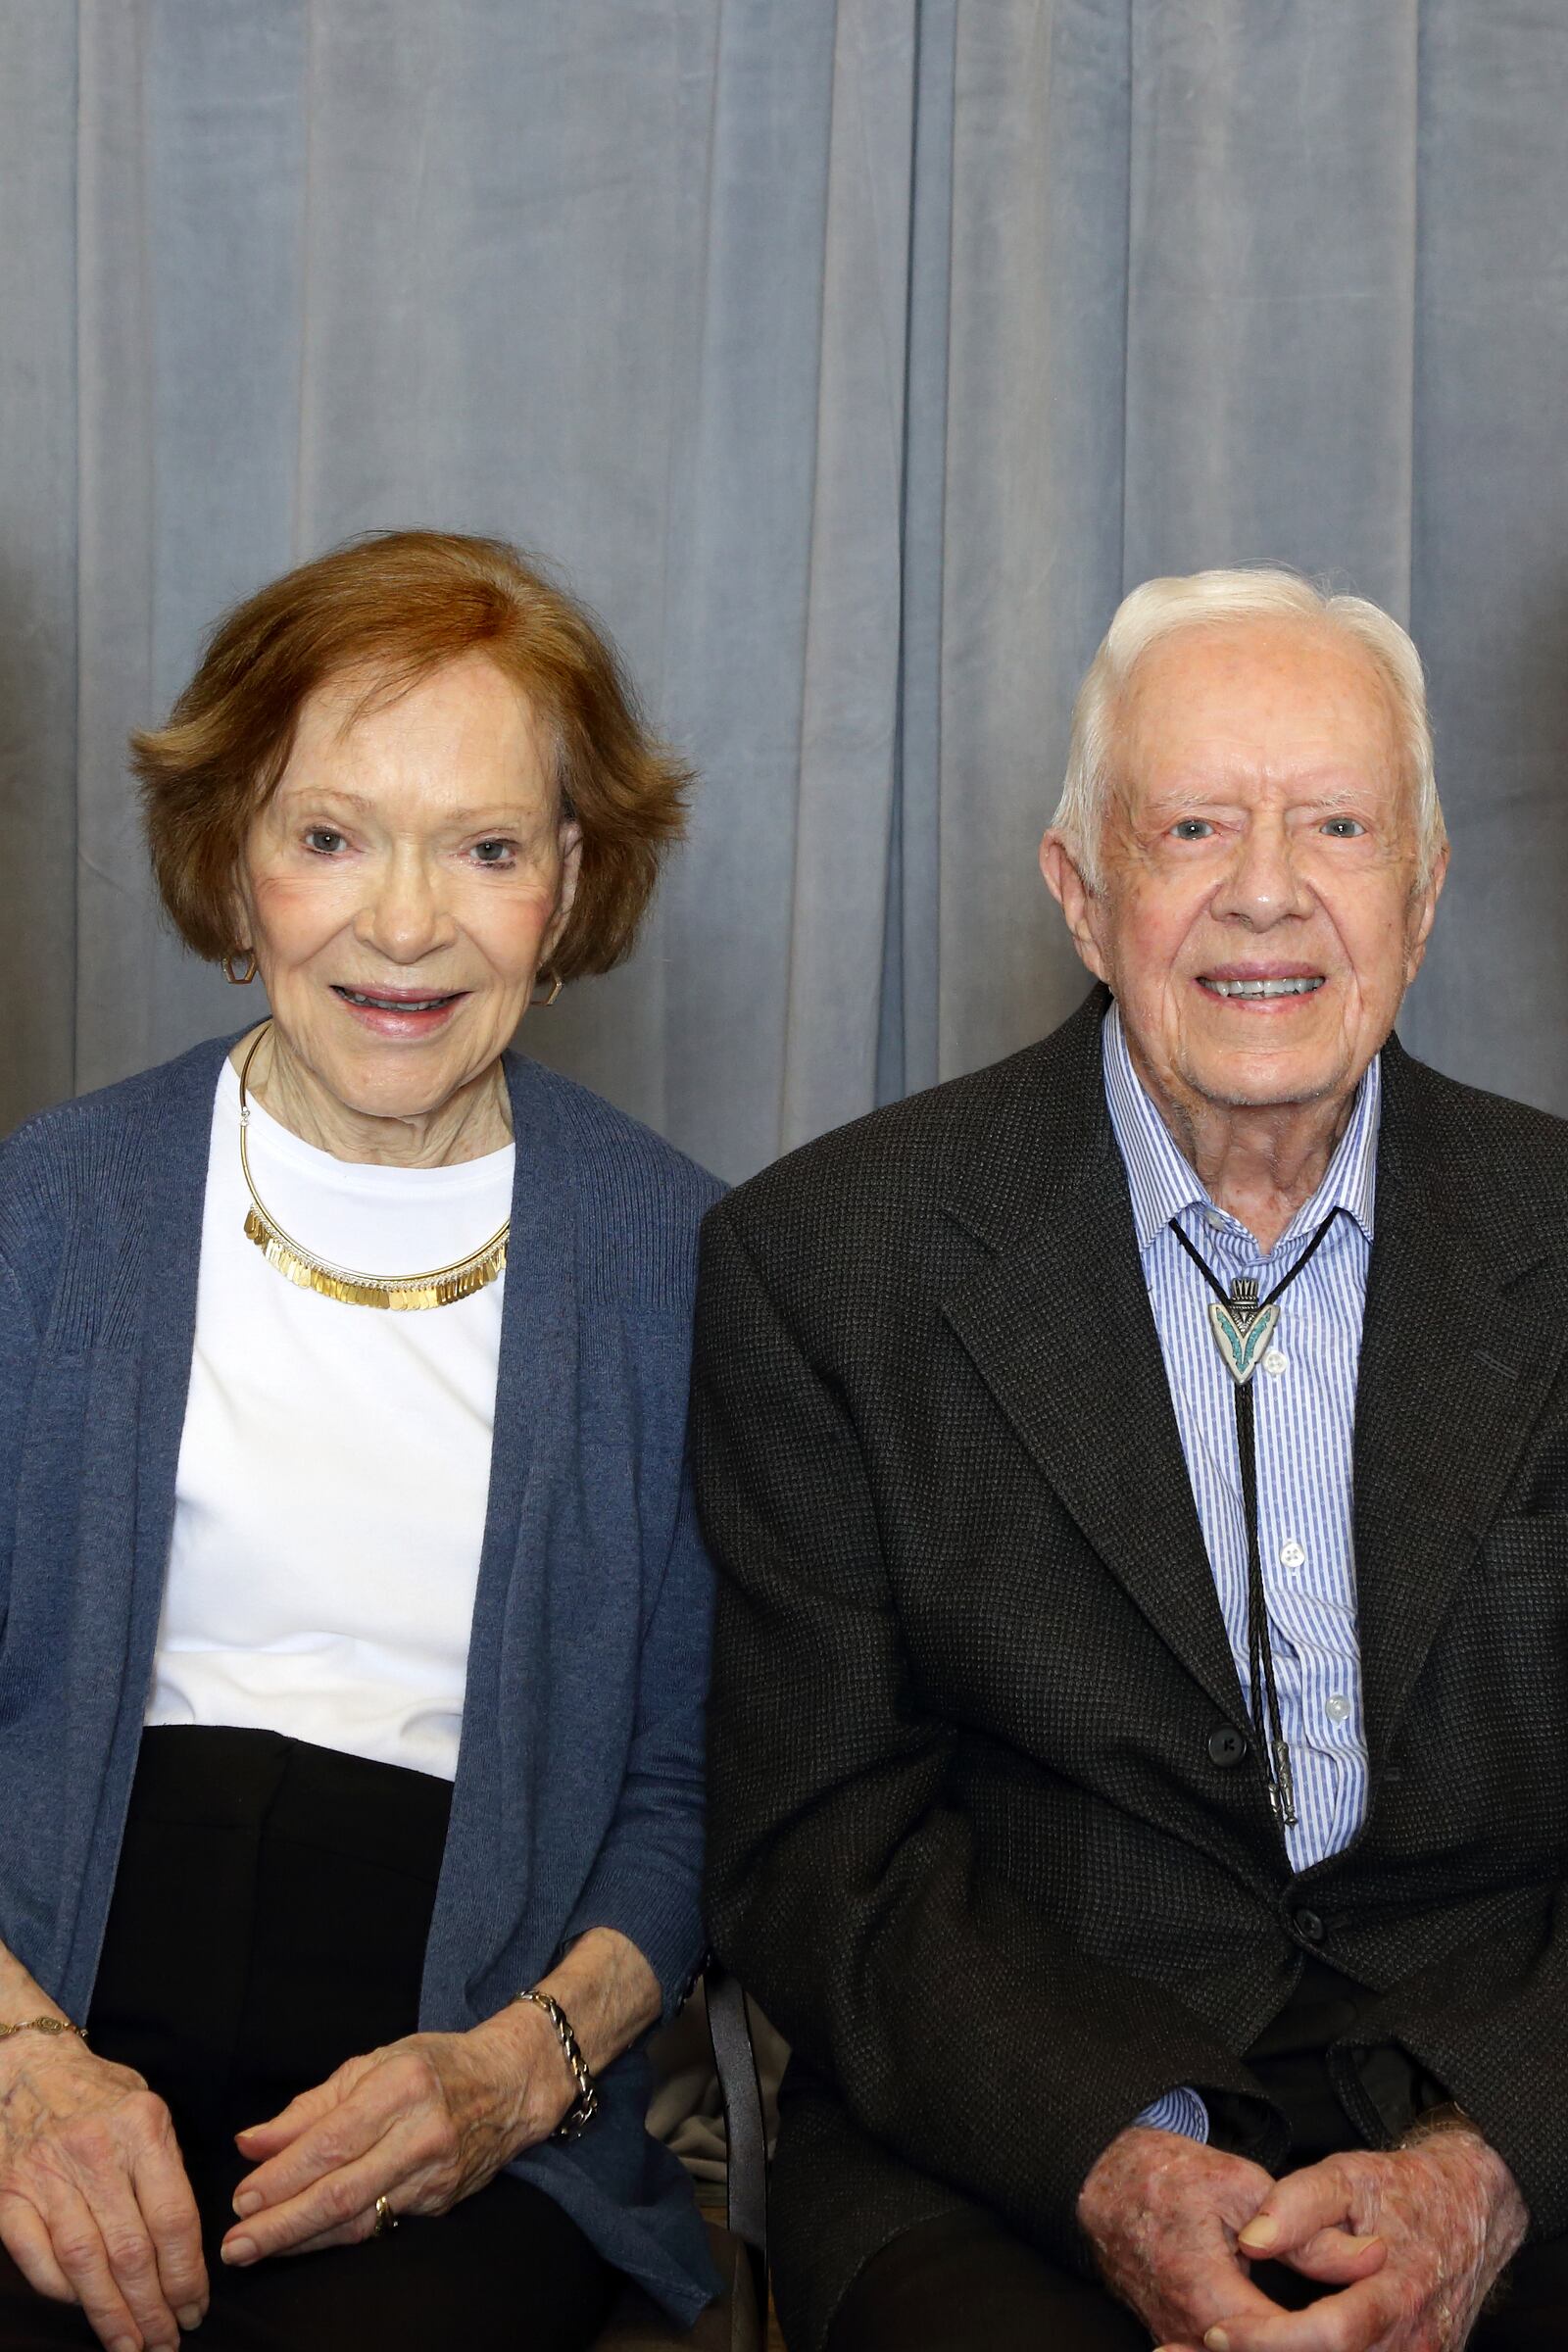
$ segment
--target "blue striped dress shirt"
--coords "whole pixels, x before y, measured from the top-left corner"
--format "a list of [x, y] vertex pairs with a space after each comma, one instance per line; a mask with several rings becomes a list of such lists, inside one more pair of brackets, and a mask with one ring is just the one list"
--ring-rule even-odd
[[[1370, 1064], [1321, 1186], [1267, 1254], [1243, 1224], [1214, 1204], [1177, 1148], [1134, 1070], [1116, 1004], [1103, 1022], [1103, 1068], [1109, 1115], [1128, 1180], [1135, 1230], [1197, 1510], [1243, 1692], [1248, 1689], [1247, 1536], [1237, 1446], [1234, 1392], [1207, 1320], [1211, 1292], [1169, 1229], [1174, 1217], [1227, 1289], [1235, 1276], [1252, 1276], [1263, 1298], [1290, 1272], [1332, 1208], [1344, 1211], [1281, 1301], [1281, 1321], [1253, 1380], [1261, 1557], [1283, 1730], [1290, 1746], [1298, 1820], [1284, 1833], [1291, 1863], [1298, 1872], [1344, 1848], [1365, 1816], [1367, 1775], [1351, 1522], [1351, 1456], [1357, 1371], [1372, 1227], [1381, 1085], [1379, 1063]], [[1207, 2112], [1197, 2092], [1181, 2086], [1140, 2116], [1139, 2122], [1206, 2139]]]

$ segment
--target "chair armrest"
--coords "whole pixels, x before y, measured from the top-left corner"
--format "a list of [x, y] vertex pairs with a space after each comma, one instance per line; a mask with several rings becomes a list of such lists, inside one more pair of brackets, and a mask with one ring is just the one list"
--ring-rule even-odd
[[762, 2100], [751, 2035], [747, 1999], [743, 1986], [719, 1962], [710, 1957], [704, 1976], [707, 2017], [726, 2127], [726, 2219], [729, 2230], [745, 2243], [751, 2257], [759, 2312], [767, 2310], [767, 2153]]

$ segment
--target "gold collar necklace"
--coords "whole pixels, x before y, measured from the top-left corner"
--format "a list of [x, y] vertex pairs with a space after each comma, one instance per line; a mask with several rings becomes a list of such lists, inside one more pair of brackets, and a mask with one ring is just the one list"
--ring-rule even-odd
[[407, 1311], [440, 1307], [471, 1295], [495, 1280], [506, 1266], [511, 1215], [489, 1241], [469, 1255], [434, 1269], [403, 1276], [373, 1275], [339, 1266], [309, 1250], [285, 1232], [269, 1213], [256, 1189], [248, 1160], [247, 1132], [252, 1117], [245, 1081], [270, 1022], [265, 1024], [250, 1048], [239, 1074], [240, 1163], [251, 1204], [245, 1220], [245, 1234], [264, 1253], [268, 1262], [292, 1283], [342, 1302], [376, 1308]]

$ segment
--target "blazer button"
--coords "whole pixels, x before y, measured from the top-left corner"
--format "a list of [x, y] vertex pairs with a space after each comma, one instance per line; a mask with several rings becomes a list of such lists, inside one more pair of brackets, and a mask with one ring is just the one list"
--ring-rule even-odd
[[1298, 1935], [1303, 1940], [1313, 1944], [1321, 1944], [1325, 1934], [1324, 1924], [1318, 1914], [1308, 1909], [1301, 1909], [1295, 1912], [1294, 1924]]
[[1229, 1726], [1222, 1726], [1210, 1736], [1207, 1742], [1207, 1753], [1210, 1760], [1216, 1767], [1228, 1769], [1240, 1763], [1248, 1752], [1248, 1740], [1240, 1732]]

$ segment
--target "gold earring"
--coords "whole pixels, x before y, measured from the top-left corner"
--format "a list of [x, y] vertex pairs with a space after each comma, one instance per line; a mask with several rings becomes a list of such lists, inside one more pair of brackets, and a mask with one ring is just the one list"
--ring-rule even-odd
[[[256, 978], [259, 967], [254, 949], [248, 948], [242, 951], [232, 950], [221, 958], [221, 967], [228, 982], [235, 986], [247, 986]], [[243, 954], [247, 969], [239, 970], [235, 969], [236, 957]]]
[[543, 997], [531, 995], [530, 1005], [540, 1008], [547, 1008], [555, 1004], [561, 993], [564, 982], [558, 973], [553, 979], [549, 994]]

